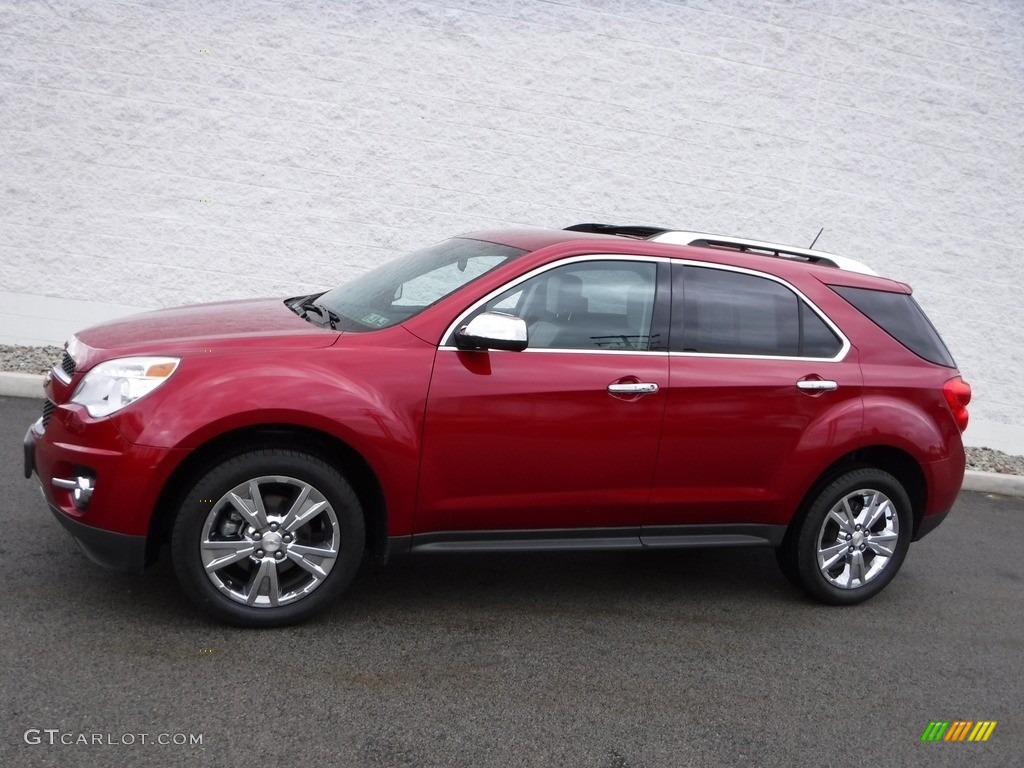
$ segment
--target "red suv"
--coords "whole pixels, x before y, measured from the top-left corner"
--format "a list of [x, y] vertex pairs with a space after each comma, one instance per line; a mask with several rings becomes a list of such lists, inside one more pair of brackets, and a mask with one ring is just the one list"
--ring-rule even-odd
[[157, 311], [91, 328], [74, 336], [45, 383], [45, 409], [24, 440], [26, 477], [35, 470], [50, 508], [91, 559], [110, 568], [141, 570], [168, 544], [178, 578], [191, 599], [216, 618], [243, 626], [278, 626], [308, 618], [342, 593], [367, 555], [380, 561], [404, 552], [772, 546], [787, 577], [821, 602], [857, 603], [879, 592], [896, 574], [911, 542], [933, 530], [950, 510], [962, 482], [969, 387], [906, 285], [877, 276], [858, 262], [818, 251], [658, 228], [583, 224], [560, 231], [535, 229], [474, 233], [451, 239], [375, 269], [334, 290], [298, 298], [236, 301]]

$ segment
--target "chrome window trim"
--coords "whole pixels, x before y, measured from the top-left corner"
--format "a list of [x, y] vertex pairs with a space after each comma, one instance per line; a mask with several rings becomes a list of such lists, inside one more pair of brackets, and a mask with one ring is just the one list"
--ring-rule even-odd
[[[671, 353], [666, 351], [636, 350], [603, 350], [543, 348], [528, 348], [519, 352], [506, 350], [488, 349], [487, 353], [499, 353], [522, 354], [526, 353], [543, 354], [550, 354], [554, 353], [565, 354], [619, 355], [665, 356]], [[457, 347], [449, 345], [438, 346], [438, 351], [455, 351], [472, 352], [485, 350], [461, 350]]]
[[[852, 345], [840, 328], [813, 302], [797, 288], [787, 281], [774, 275], [747, 268], [689, 259], [623, 254], [590, 254], [570, 257], [537, 267], [485, 295], [457, 316], [456, 320], [449, 325], [442, 336], [443, 340], [448, 339], [466, 318], [488, 301], [526, 281], [549, 270], [569, 264], [591, 261], [634, 261], [705, 268], [746, 274], [774, 281], [792, 292], [814, 312], [841, 341], [841, 348], [834, 357], [813, 357], [669, 351], [631, 350], [542, 349], [528, 347], [521, 352], [510, 352], [510, 354], [541, 353], [616, 355], [648, 355], [721, 359], [737, 359], [839, 363], [845, 359]], [[453, 345], [443, 343], [437, 347], [439, 351], [464, 351]], [[487, 350], [492, 353], [503, 350]]]
[[833, 364], [843, 362], [845, 354], [841, 357], [829, 358], [805, 357], [774, 355], [754, 355], [719, 353], [670, 352], [669, 356], [678, 357], [724, 359], [737, 359], [806, 362], [826, 363]]

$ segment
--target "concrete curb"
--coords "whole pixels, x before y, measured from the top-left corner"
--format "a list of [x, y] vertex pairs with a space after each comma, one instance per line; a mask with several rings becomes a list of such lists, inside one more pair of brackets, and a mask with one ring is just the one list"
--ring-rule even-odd
[[1024, 497], [1024, 476], [971, 470], [967, 470], [962, 487], [963, 490]]
[[[962, 486], [963, 490], [1024, 497], [1024, 476], [1011, 475], [1007, 474], [967, 470]], [[0, 396], [11, 396], [43, 399], [42, 384], [44, 376], [32, 374], [8, 372], [0, 372]]]
[[11, 372], [0, 372], [0, 396], [10, 396], [31, 398], [41, 400], [45, 397], [42, 390], [44, 376], [34, 374]]

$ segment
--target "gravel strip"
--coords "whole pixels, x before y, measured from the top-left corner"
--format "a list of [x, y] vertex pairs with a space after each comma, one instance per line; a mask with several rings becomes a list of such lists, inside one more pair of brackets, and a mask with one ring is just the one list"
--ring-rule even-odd
[[1024, 475], [1024, 456], [1011, 455], [1001, 451], [984, 447], [967, 447], [968, 469], [995, 473], [1015, 475]]
[[[0, 345], [0, 371], [44, 374], [61, 358], [62, 348], [55, 346], [37, 347]], [[1024, 456], [1013, 455], [989, 448], [967, 447], [967, 469], [1015, 475], [1024, 475]]]
[[39, 374], [45, 374], [61, 357], [63, 349], [57, 346], [47, 346], [41, 347], [0, 345], [0, 371]]

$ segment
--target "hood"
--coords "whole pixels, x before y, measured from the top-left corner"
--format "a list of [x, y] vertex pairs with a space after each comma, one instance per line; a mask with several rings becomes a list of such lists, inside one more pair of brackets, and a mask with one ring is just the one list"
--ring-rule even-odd
[[338, 339], [338, 332], [317, 326], [304, 320], [289, 309], [281, 298], [231, 301], [187, 306], [142, 313], [88, 328], [76, 334], [69, 343], [69, 352], [79, 363], [86, 362], [82, 357], [93, 357], [88, 351], [109, 351], [118, 355], [141, 354], [185, 354], [189, 352], [208, 351], [314, 348], [329, 346]]

